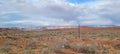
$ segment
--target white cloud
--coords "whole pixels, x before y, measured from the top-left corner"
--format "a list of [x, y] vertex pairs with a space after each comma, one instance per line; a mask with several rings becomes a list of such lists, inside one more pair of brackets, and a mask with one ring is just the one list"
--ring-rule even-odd
[[[22, 20], [16, 20], [16, 22], [13, 18], [10, 22], [7, 23], [10, 24], [14, 22], [23, 24], [44, 25], [62, 25], [60, 26], [65, 25], [76, 25], [78, 22], [83, 25], [98, 25], [96, 24], [101, 25], [101, 24], [104, 25], [108, 25], [112, 24], [116, 25], [120, 24], [120, 9], [119, 4], [120, 6], [120, 0], [98, 0], [90, 2], [77, 4], [70, 2], [67, 0], [3, 0], [5, 1], [0, 0], [0, 16], [13, 13], [16, 13], [26, 17], [27, 18], [22, 18]], [[1, 20], [4, 18], [0, 17]], [[10, 18], [8, 17], [3, 17], [6, 18]]]
[[93, 20], [89, 21], [83, 21], [81, 24], [85, 25], [83, 24], [88, 25], [93, 25], [91, 24], [96, 25], [108, 25], [112, 24], [112, 21], [108, 20]]
[[2, 24], [21, 24], [28, 25], [41, 26], [39, 25], [46, 26], [51, 26], [49, 25], [58, 26], [67, 26], [72, 25], [73, 22], [71, 21], [72, 22], [67, 22], [60, 20], [59, 22], [58, 20], [54, 21], [45, 21], [35, 20], [37, 21], [29, 20], [18, 20], [16, 21], [12, 21], [6, 22], [2, 22]]

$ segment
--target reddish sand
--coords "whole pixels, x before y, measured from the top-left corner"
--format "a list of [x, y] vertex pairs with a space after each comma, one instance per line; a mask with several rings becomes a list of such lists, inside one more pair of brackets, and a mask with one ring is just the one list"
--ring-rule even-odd
[[80, 28], [76, 27], [77, 28], [62, 28], [50, 29], [47, 30], [78, 30], [81, 29], [79, 30], [84, 31], [95, 30], [120, 30], [120, 27], [93, 27], [81, 26]]

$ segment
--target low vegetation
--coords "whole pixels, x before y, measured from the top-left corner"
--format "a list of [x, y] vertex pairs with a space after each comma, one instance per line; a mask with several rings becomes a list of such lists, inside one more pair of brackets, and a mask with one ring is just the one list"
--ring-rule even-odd
[[80, 34], [79, 36], [78, 30], [74, 29], [70, 29], [68, 30], [62, 29], [64, 30], [51, 30], [35, 31], [29, 31], [13, 30], [9, 30], [1, 31], [0, 34], [0, 54], [120, 54], [120, 30], [110, 30], [106, 29], [108, 30], [102, 29], [103, 30], [98, 29], [94, 30], [80, 30]]

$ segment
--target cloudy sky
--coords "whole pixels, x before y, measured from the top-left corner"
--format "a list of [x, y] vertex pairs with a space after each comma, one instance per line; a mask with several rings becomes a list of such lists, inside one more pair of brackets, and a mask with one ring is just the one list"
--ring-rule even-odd
[[0, 27], [8, 27], [25, 26], [74, 26], [80, 24], [82, 26], [90, 26], [107, 25], [114, 25], [119, 26], [120, 24], [120, 0], [0, 0]]

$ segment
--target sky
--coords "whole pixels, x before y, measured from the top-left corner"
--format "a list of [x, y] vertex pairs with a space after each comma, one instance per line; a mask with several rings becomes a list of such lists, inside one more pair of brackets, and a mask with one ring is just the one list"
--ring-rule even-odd
[[79, 24], [82, 26], [96, 26], [107, 25], [111, 25], [120, 26], [120, 5], [120, 0], [0, 0], [0, 27], [14, 27], [31, 26], [75, 26]]

